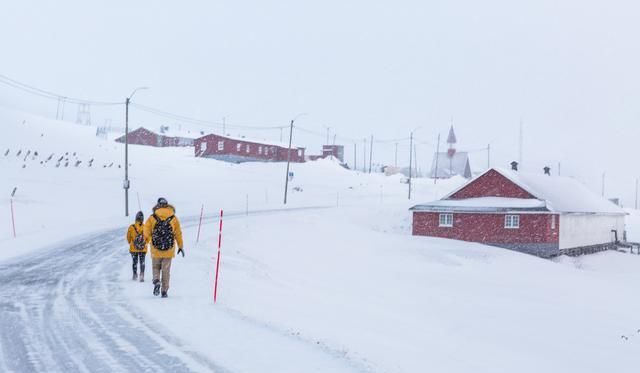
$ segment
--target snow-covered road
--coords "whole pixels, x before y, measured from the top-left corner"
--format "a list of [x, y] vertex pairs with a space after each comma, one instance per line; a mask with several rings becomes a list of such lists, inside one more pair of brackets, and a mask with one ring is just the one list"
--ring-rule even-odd
[[[154, 372], [226, 372], [230, 370], [194, 350], [174, 336], [163, 326], [132, 305], [124, 293], [125, 288], [121, 268], [129, 259], [122, 245], [124, 228], [87, 236], [0, 264], [0, 372], [113, 372], [117, 371]], [[359, 371], [366, 370], [323, 346], [312, 344], [298, 338], [284, 335], [278, 331], [271, 331], [253, 320], [238, 318], [231, 309], [225, 311], [245, 337], [254, 334], [273, 343], [270, 349], [287, 350], [296, 354], [300, 361], [324, 361], [332, 371]], [[184, 219], [185, 228], [197, 223], [196, 217]], [[269, 215], [286, 211], [275, 209], [255, 213]], [[243, 213], [229, 214], [229, 218], [241, 218]]]
[[0, 265], [0, 357], [0, 371], [9, 372], [45, 371], [50, 372], [103, 372], [126, 371], [147, 372], [170, 371], [212, 371], [221, 372], [226, 371], [202, 356], [184, 349], [180, 342], [128, 304], [121, 290], [120, 268], [127, 253], [121, 250], [122, 228], [84, 239], [80, 242], [43, 251], [25, 258]]

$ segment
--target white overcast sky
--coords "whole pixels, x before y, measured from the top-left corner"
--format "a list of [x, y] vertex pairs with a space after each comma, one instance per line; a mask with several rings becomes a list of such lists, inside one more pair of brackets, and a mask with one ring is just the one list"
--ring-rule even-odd
[[[492, 143], [492, 165], [505, 166], [518, 156], [518, 122], [524, 121], [524, 169], [537, 172], [547, 163], [555, 170], [561, 161], [563, 174], [576, 176], [599, 192], [602, 172], [607, 171], [607, 196], [621, 196], [629, 206], [633, 202], [635, 177], [640, 176], [638, 149], [640, 132], [640, 3], [633, 1], [548, 0], [522, 1], [333, 0], [313, 1], [168, 1], [6, 0], [0, 8], [0, 74], [65, 95], [100, 100], [122, 100], [135, 86], [151, 86], [135, 98], [138, 103], [217, 122], [225, 115], [229, 123], [284, 125], [299, 112], [310, 113], [299, 120], [300, 125], [322, 133], [327, 125], [342, 136], [361, 139], [372, 134], [378, 139], [404, 138], [418, 126], [418, 160], [426, 170], [439, 132], [445, 137], [452, 117], [461, 149], [478, 149]], [[0, 85], [0, 104], [55, 117], [56, 103], [24, 95]], [[393, 163], [393, 144], [374, 144], [374, 162]], [[297, 143], [308, 146], [308, 153], [318, 153], [322, 137], [299, 134]], [[104, 113], [92, 111], [94, 123], [109, 118], [116, 124], [122, 122], [122, 112]], [[486, 152], [473, 153], [472, 167], [478, 171], [486, 166]], [[133, 123], [168, 122], [132, 111]], [[408, 163], [407, 143], [400, 143], [400, 163]], [[353, 161], [353, 146], [347, 143], [347, 161]], [[362, 162], [362, 143], [358, 144], [358, 163]], [[74, 118], [76, 108], [68, 107], [67, 115]], [[279, 137], [275, 130], [262, 136]]]

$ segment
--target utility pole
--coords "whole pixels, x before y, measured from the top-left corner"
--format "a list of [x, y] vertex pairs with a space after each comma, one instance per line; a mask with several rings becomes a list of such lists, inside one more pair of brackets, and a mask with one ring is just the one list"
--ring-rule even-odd
[[638, 208], [638, 178], [636, 178], [636, 211]]
[[289, 178], [290, 162], [291, 154], [292, 136], [294, 120], [292, 119], [290, 123], [290, 132], [288, 149], [287, 158], [286, 178], [285, 181], [284, 202], [285, 206], [287, 203], [287, 198], [288, 186]]
[[128, 217], [129, 215], [129, 205], [128, 194], [130, 183], [128, 177], [128, 131], [129, 105], [130, 101], [130, 97], [126, 97], [125, 120], [125, 174], [123, 186], [125, 193], [125, 216]]
[[367, 152], [366, 145], [366, 138], [364, 138], [363, 141], [364, 146], [363, 147], [363, 173], [366, 173], [366, 150]]
[[338, 134], [334, 133], [333, 140], [333, 144], [335, 147], [336, 141], [337, 135]]
[[606, 172], [603, 172], [602, 175], [602, 195], [604, 198], [605, 194], [605, 184]]
[[372, 169], [372, 161], [373, 143], [373, 135], [371, 135], [370, 146], [369, 166], [369, 173], [371, 173]]
[[396, 142], [395, 145], [395, 150], [394, 167], [396, 167], [397, 169], [398, 163], [397, 165], [398, 151], [398, 142]]
[[131, 99], [135, 94], [139, 90], [144, 89], [148, 89], [148, 87], [138, 87], [126, 98], [125, 105], [125, 176], [123, 184], [123, 187], [125, 191], [125, 216], [129, 217], [129, 202], [128, 193], [130, 186], [130, 182], [128, 176], [128, 164], [129, 166], [128, 157], [128, 136], [129, 132], [128, 128], [129, 110], [129, 106]]
[[523, 124], [522, 119], [520, 119], [520, 123], [519, 142], [519, 161], [520, 167], [523, 167]]
[[61, 102], [61, 98], [59, 97], [58, 96], [57, 102], [56, 119], [57, 121], [59, 118], [59, 114]]
[[326, 140], [325, 144], [328, 145], [330, 144], [329, 140], [330, 136], [330, 127], [326, 127], [327, 131]]
[[415, 173], [415, 177], [419, 177], [418, 167], [417, 152], [417, 146], [415, 146], [413, 147], [414, 155], [414, 161]]
[[64, 96], [62, 99], [61, 116], [60, 120], [64, 120], [65, 108], [66, 99]]
[[490, 144], [488, 144], [487, 149], [487, 168], [489, 169], [491, 168], [490, 163], [491, 165], [491, 156], [490, 158], [491, 149]]
[[353, 170], [355, 171], [357, 168], [357, 144], [358, 143], [354, 142], [354, 155]]
[[434, 175], [433, 174], [434, 180], [434, 185], [437, 184], [438, 175], [439, 159], [439, 154], [440, 138], [440, 134], [438, 134], [437, 143], [436, 157]]
[[558, 162], [558, 176], [561, 176], [561, 162]]
[[411, 197], [411, 187], [412, 169], [413, 165], [412, 164], [413, 144], [413, 130], [410, 135], [410, 148], [409, 152], [410, 156], [409, 169], [408, 188], [408, 198], [410, 201]]

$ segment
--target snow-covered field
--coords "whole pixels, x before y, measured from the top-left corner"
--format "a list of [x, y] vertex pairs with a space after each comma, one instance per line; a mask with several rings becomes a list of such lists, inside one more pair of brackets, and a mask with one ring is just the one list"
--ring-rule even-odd
[[[640, 282], [640, 256], [614, 252], [550, 261], [501, 249], [462, 242], [411, 236], [406, 187], [399, 178], [350, 172], [327, 160], [292, 166], [296, 176], [290, 187], [301, 187], [302, 192], [291, 192], [288, 208], [282, 212], [283, 164], [229, 164], [193, 157], [190, 149], [159, 149], [131, 146], [132, 214], [138, 209], [138, 194], [143, 211], [147, 214], [156, 198], [162, 195], [177, 207], [178, 216], [185, 220], [185, 256], [174, 261], [169, 299], [153, 298], [150, 284], [130, 282], [130, 265], [124, 242], [123, 192], [122, 145], [95, 137], [95, 129], [35, 117], [2, 109], [0, 115], [4, 131], [0, 139], [1, 199], [0, 257], [8, 264], [43, 253], [43, 247], [57, 248], [77, 242], [91, 233], [122, 227], [123, 244], [96, 248], [121, 252], [122, 265], [115, 268], [114, 288], [132, 309], [139, 310], [151, 323], [180, 339], [183, 352], [192, 351], [230, 372], [429, 372], [636, 372], [640, 364], [640, 302], [634, 285]], [[229, 216], [225, 219], [218, 302], [212, 301], [212, 285], [217, 246], [217, 214], [222, 207]], [[458, 179], [433, 185], [431, 180], [417, 180], [414, 201], [431, 201], [460, 184]], [[628, 227], [630, 238], [640, 242], [640, 214], [630, 211]], [[17, 239], [12, 237], [8, 196], [17, 185], [15, 203]], [[197, 243], [197, 217], [203, 203], [207, 216]], [[70, 167], [55, 167], [55, 161], [69, 151]], [[38, 151], [38, 158], [23, 160], [26, 150]], [[73, 168], [74, 151], [83, 164]], [[125, 346], [118, 353], [136, 353]], [[99, 276], [99, 271], [87, 271], [87, 276]], [[54, 153], [53, 161], [39, 163]], [[90, 168], [85, 165], [90, 158], [96, 159]]]

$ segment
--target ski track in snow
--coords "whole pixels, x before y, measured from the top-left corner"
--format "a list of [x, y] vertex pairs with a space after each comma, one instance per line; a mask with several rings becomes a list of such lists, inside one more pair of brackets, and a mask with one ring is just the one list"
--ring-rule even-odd
[[[115, 372], [124, 371], [147, 372], [228, 372], [229, 370], [195, 352], [129, 304], [123, 294], [120, 266], [129, 254], [121, 249], [124, 229], [119, 229], [84, 238], [78, 243], [58, 246], [0, 264], [0, 369], [4, 372]], [[288, 338], [314, 354], [326, 354], [328, 359], [343, 361], [344, 365], [356, 371], [370, 371], [367, 367], [357, 363], [347, 356], [322, 344], [316, 345], [291, 333]], [[272, 329], [268, 324], [249, 319], [229, 309], [228, 316], [245, 320], [247, 327], [262, 333], [266, 330], [282, 338], [287, 332]], [[196, 224], [197, 216], [184, 219], [185, 226]], [[286, 211], [278, 209], [260, 211], [265, 214]], [[241, 217], [241, 213], [227, 215], [232, 218]]]

